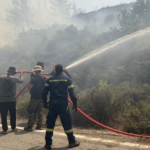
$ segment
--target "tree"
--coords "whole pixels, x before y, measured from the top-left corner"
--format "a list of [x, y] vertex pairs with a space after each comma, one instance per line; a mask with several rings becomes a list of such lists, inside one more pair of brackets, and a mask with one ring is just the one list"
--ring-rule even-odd
[[77, 6], [75, 2], [72, 3], [72, 9], [74, 17], [75, 16], [80, 14], [85, 13], [85, 10], [80, 9], [82, 8], [77, 8]]
[[150, 26], [150, 19], [149, 21], [150, 15], [150, 0], [137, 0], [137, 2], [133, 4], [133, 6], [130, 12], [129, 12], [126, 10], [121, 11], [121, 13], [118, 18], [120, 23], [121, 29], [124, 33], [131, 33], [139, 30], [142, 29], [146, 28]]

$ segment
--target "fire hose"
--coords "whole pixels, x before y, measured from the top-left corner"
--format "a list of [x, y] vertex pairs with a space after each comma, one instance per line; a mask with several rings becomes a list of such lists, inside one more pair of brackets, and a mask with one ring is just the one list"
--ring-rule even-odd
[[[89, 120], [99, 126], [109, 130], [117, 133], [126, 135], [136, 137], [146, 138], [150, 139], [150, 136], [142, 135], [141, 135], [130, 133], [125, 132], [114, 129], [104, 125], [98, 122], [90, 117], [81, 110], [78, 108], [77, 108], [80, 113]], [[18, 98], [20, 94], [24, 91], [27, 86], [28, 86], [29, 82], [23, 87], [23, 88], [16, 96], [16, 98]], [[25, 73], [32, 73], [32, 71], [23, 71]], [[68, 97], [68, 101], [73, 105], [73, 103]], [[44, 75], [41, 76], [46, 77], [44, 78], [48, 79], [48, 77]], [[17, 73], [20, 73], [21, 71], [17, 71]]]

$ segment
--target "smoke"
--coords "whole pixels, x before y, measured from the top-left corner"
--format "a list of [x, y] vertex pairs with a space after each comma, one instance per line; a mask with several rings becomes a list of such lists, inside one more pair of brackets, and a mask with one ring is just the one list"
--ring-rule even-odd
[[13, 29], [12, 25], [8, 24], [6, 21], [6, 17], [5, 12], [7, 8], [8, 6], [9, 8], [10, 2], [9, 0], [2, 1], [4, 0], [0, 0], [0, 34], [1, 32], [0, 37], [0, 47], [1, 47], [6, 44], [11, 42], [11, 41], [15, 39], [14, 36], [15, 38], [15, 33]]
[[[137, 35], [138, 36], [133, 37], [133, 34], [129, 35], [130, 39], [124, 41], [119, 43], [121, 44], [117, 44], [119, 40], [114, 43], [109, 43], [112, 45], [106, 45], [107, 50], [102, 52], [100, 51], [96, 51], [86, 56], [67, 67], [72, 76], [73, 80], [80, 89], [85, 90], [85, 89], [98, 86], [100, 80], [105, 80], [109, 83], [115, 84], [120, 83], [125, 81], [129, 81], [132, 82], [136, 80], [136, 82], [150, 83], [149, 76], [150, 78], [149, 63], [149, 55], [150, 45], [149, 40], [150, 36], [150, 32], [145, 30], [145, 33], [144, 30], [142, 35], [142, 33]], [[117, 45], [110, 48], [108, 47], [115, 44]], [[96, 55], [93, 54], [98, 54]]]
[[39, 29], [37, 30], [43, 29], [47, 29], [52, 25], [57, 23], [61, 24], [65, 24], [69, 25], [71, 23], [67, 20], [70, 16], [71, 15], [67, 12], [67, 8], [69, 12], [69, 7], [70, 7], [69, 3], [65, 0], [62, 1], [64, 4], [61, 9], [60, 9], [59, 2], [58, 0], [57, 3], [52, 0], [42, 0], [44, 1], [38, 0], [34, 1], [30, 0], [4, 0], [6, 1], [0, 0], [0, 20], [1, 24], [0, 33], [1, 31], [0, 40], [0, 46], [3, 46], [7, 44], [11, 44], [17, 37], [19, 33], [33, 29]]
[[[106, 31], [111, 27], [114, 26], [116, 27], [118, 23], [116, 17], [120, 10], [126, 8], [130, 8], [130, 5], [124, 6], [117, 6], [116, 10], [112, 12], [111, 8], [101, 9], [92, 13], [88, 13], [86, 14], [79, 8], [77, 8], [75, 4], [71, 4], [69, 0], [38, 0], [34, 1], [30, 0], [4, 0], [6, 1], [0, 0], [0, 9], [1, 7], [0, 14], [1, 27], [0, 29], [1, 33], [0, 38], [0, 46], [2, 46], [6, 44], [11, 44], [17, 37], [19, 33], [33, 29], [47, 29], [52, 25], [57, 23], [60, 24], [64, 24], [68, 25], [73, 24], [79, 28], [79, 29], [83, 29], [85, 26], [92, 32], [97, 34]], [[74, 13], [75, 15], [76, 16], [72, 17]]]
[[93, 33], [97, 35], [98, 34], [109, 31], [112, 28], [119, 28], [120, 26], [118, 18], [118, 13], [119, 15], [122, 10], [128, 10], [126, 11], [130, 12], [134, 3], [131, 3], [127, 4], [122, 4], [110, 7], [106, 7], [99, 9], [95, 9], [97, 10], [87, 13], [81, 13], [73, 17], [74, 24], [78, 23], [77, 25], [85, 26]]
[[[134, 43], [135, 38], [130, 41], [130, 38], [135, 37], [132, 34], [121, 39], [116, 41], [115, 40], [126, 35], [126, 32], [121, 32], [117, 28], [116, 30], [95, 35], [94, 33], [89, 31], [89, 29], [85, 28], [81, 30], [73, 25], [68, 26], [71, 22], [68, 21], [70, 17], [69, 10], [69, 4], [67, 3], [62, 7], [55, 1], [43, 0], [44, 1], [39, 0], [35, 1], [29, 0], [12, 0], [10, 5], [1, 1], [1, 6], [5, 6], [1, 12], [2, 27], [1, 29], [3, 36], [1, 44], [9, 43], [9, 45], [4, 46], [0, 49], [1, 53], [0, 58], [0, 69], [3, 74], [10, 65], [10, 64], [20, 70], [23, 69], [31, 69], [37, 61], [43, 61], [45, 64], [45, 72], [50, 72], [53, 66], [59, 63], [70, 68], [68, 65], [79, 58], [82, 59], [75, 63], [75, 65], [81, 62], [83, 58], [85, 54], [89, 54], [84, 60], [88, 60], [81, 65], [69, 70], [71, 74], [75, 74], [73, 79], [81, 88], [91, 87], [95, 84], [96, 86], [100, 79], [105, 79], [106, 73], [109, 69], [109, 65], [111, 66], [113, 65], [118, 67], [122, 66], [117, 62], [113, 61], [113, 59], [118, 59], [117, 57], [124, 59], [128, 59], [130, 52], [130, 47], [136, 50], [136, 48], [132, 46], [131, 41]], [[105, 61], [108, 57], [103, 57], [105, 54], [100, 56], [101, 50], [112, 50], [108, 52], [113, 55], [107, 60], [109, 61]], [[15, 36], [16, 39], [12, 45], [10, 45], [10, 42]], [[112, 53], [113, 49], [118, 49], [118, 47], [122, 50]], [[89, 82], [92, 78], [96, 79], [93, 83]], [[139, 40], [141, 43], [141, 50], [143, 45], [143, 40]], [[105, 9], [107, 17], [107, 12], [110, 9]], [[91, 27], [98, 32], [97, 28]], [[91, 53], [90, 52], [95, 49], [97, 50]], [[134, 44], [138, 45], [139, 41]], [[115, 41], [114, 43], [110, 43], [111, 41]], [[75, 23], [78, 24], [78, 19]], [[141, 30], [140, 34], [144, 33]], [[107, 45], [108, 42], [112, 45]], [[91, 14], [88, 16], [92, 18]], [[145, 36], [147, 35], [143, 35], [141, 39]], [[106, 63], [111, 61], [113, 63]], [[119, 54], [123, 52], [123, 55]], [[104, 66], [100, 65], [104, 63]], [[85, 80], [84, 84], [82, 80]], [[101, 62], [102, 57], [104, 58]], [[120, 59], [119, 62], [122, 63]], [[89, 63], [94, 61], [94, 63]], [[98, 70], [103, 70], [99, 72]], [[53, 23], [60, 23], [56, 24]]]
[[130, 35], [125, 36], [121, 38], [111, 42], [112, 43], [109, 43], [104, 46], [93, 51], [88, 54], [86, 54], [86, 55], [75, 62], [67, 67], [67, 69], [71, 68], [80, 64], [93, 58], [94, 57], [99, 55], [100, 54], [101, 54], [106, 51], [112, 48], [114, 48], [120, 44], [121, 44], [137, 37], [141, 37], [142, 36], [150, 33], [150, 28], [146, 28], [148, 29], [141, 30]]

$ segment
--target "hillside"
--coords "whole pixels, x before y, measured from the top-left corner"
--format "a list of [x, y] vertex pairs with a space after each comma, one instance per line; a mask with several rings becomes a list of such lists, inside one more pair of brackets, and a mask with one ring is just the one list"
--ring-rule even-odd
[[[96, 33], [101, 33], [107, 31], [112, 27], [119, 27], [118, 15], [119, 15], [122, 10], [125, 10], [130, 11], [132, 9], [132, 5], [135, 3], [131, 3], [129, 4], [122, 4], [114, 6], [107, 7], [99, 9], [99, 10], [87, 13], [82, 13], [75, 16], [72, 19], [74, 24], [78, 23], [78, 25], [85, 26], [89, 28], [92, 31]], [[95, 26], [96, 28], [98, 30], [95, 30]]]

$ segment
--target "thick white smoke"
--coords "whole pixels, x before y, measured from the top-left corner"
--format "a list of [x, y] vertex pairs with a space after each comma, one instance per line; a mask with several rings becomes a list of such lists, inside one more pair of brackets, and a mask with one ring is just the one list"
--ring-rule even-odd
[[[0, 21], [1, 25], [0, 32], [0, 46], [2, 46], [6, 44], [10, 44], [10, 42], [14, 40], [20, 32], [25, 31], [27, 31], [31, 29], [44, 29], [48, 28], [53, 24], [55, 23], [68, 24], [67, 19], [63, 17], [65, 12], [59, 9], [59, 6], [57, 6], [57, 8], [53, 5], [52, 4], [52, 0], [34, 0], [36, 1], [30, 0], [0, 0]], [[67, 17], [71, 17], [69, 13]]]
[[10, 1], [8, 0], [0, 0], [0, 34], [1, 32], [0, 37], [0, 47], [8, 43], [13, 39], [14, 31], [13, 33], [12, 29], [11, 25], [7, 24], [6, 19], [5, 11], [10, 4]]

